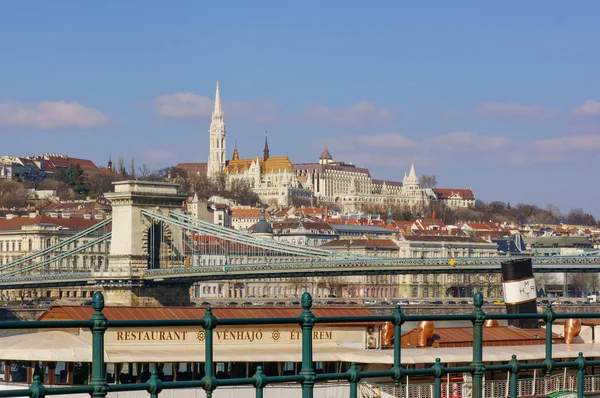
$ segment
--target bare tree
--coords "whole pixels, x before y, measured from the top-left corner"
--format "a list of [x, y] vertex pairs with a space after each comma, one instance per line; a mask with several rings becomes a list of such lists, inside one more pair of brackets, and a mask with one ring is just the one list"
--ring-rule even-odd
[[107, 173], [94, 169], [86, 169], [85, 173], [85, 177], [86, 183], [89, 189], [89, 193], [94, 197], [98, 198], [101, 197], [106, 193], [112, 191], [112, 182], [120, 181], [127, 178], [115, 173]]
[[553, 286], [557, 284], [557, 280], [554, 274], [546, 273], [535, 274], [535, 281], [538, 292], [541, 288], [546, 296], [550, 286]]
[[435, 188], [437, 185], [437, 179], [435, 175], [422, 175], [419, 180], [421, 188]]
[[135, 179], [135, 162], [133, 157], [132, 156], [131, 161], [129, 175], [130, 177]]
[[142, 164], [142, 165], [139, 169], [138, 167], [138, 172], [141, 180], [145, 180], [152, 172], [147, 166], [146, 164]]
[[124, 177], [126, 177], [127, 173], [126, 174], [126, 169], [124, 165], [124, 161], [123, 156], [119, 156], [118, 161], [118, 173], [122, 175]]
[[8, 208], [18, 208], [26, 206], [27, 202], [27, 193], [23, 184], [10, 180], [2, 179], [0, 182], [0, 207], [4, 206]]
[[303, 290], [308, 288], [308, 283], [306, 279], [307, 278], [297, 277], [293, 277], [288, 279], [288, 282], [292, 285], [294, 292], [294, 297], [298, 297], [299, 294], [303, 292]]
[[586, 296], [590, 289], [588, 277], [587, 273], [570, 273], [567, 278], [568, 284], [570, 288], [574, 291], [576, 297], [582, 297]]
[[208, 199], [216, 193], [216, 188], [212, 181], [206, 175], [194, 174], [189, 177], [189, 186], [190, 190], [189, 194], [198, 193], [198, 197], [202, 199]]

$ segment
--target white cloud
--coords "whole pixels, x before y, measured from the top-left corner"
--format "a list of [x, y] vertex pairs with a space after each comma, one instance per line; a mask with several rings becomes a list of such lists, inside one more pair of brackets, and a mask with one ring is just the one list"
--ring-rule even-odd
[[600, 115], [600, 102], [595, 101], [591, 100], [587, 100], [584, 104], [578, 107], [572, 108], [572, 114], [580, 116], [596, 116]]
[[423, 145], [424, 149], [436, 153], [445, 154], [443, 153], [458, 154], [483, 154], [506, 148], [510, 145], [510, 140], [506, 137], [495, 137], [481, 136], [472, 132], [452, 132], [429, 138], [423, 141]]
[[[214, 108], [214, 100], [207, 97], [191, 93], [178, 92], [157, 97], [154, 101], [154, 106], [155, 110], [159, 115], [171, 117], [206, 118], [211, 116]], [[277, 109], [276, 105], [269, 103], [253, 103], [236, 101], [234, 102], [226, 102], [222, 104], [223, 111], [226, 117], [240, 117], [247, 118], [258, 123], [271, 121], [275, 118]]]
[[214, 103], [212, 99], [191, 93], [185, 93], [179, 92], [174, 94], [169, 94], [157, 97], [154, 102], [155, 109], [157, 113], [163, 116], [174, 117], [205, 117], [210, 116], [214, 107]]
[[544, 140], [541, 140], [534, 142], [533, 147], [538, 150], [550, 153], [582, 152], [587, 151], [596, 151], [600, 150], [600, 135], [578, 135], [576, 136], [567, 136]]
[[322, 122], [327, 123], [346, 125], [355, 125], [371, 123], [379, 123], [388, 122], [394, 120], [397, 116], [395, 111], [388, 109], [384, 109], [378, 108], [375, 104], [365, 101], [361, 101], [353, 105], [345, 108], [331, 108], [320, 105], [315, 105], [307, 107], [304, 112], [304, 116], [307, 121], [318, 123]]
[[376, 134], [371, 136], [365, 135], [355, 137], [354, 140], [357, 145], [370, 147], [374, 148], [397, 149], [413, 148], [417, 143], [398, 134], [388, 133], [386, 134]]
[[442, 165], [446, 162], [465, 162], [471, 164], [488, 164], [522, 166], [530, 165], [573, 162], [584, 159], [582, 152], [593, 153], [600, 153], [600, 134], [574, 135], [534, 141], [514, 141], [507, 137], [496, 137], [481, 135], [471, 132], [451, 132], [417, 141], [410, 140], [399, 134], [376, 134], [372, 136], [361, 135], [334, 139], [328, 138], [317, 140], [318, 145], [327, 144], [335, 160], [349, 161], [366, 166], [387, 166], [392, 167], [400, 165], [399, 158], [405, 164], [409, 159], [419, 165]]
[[555, 110], [544, 108], [539, 105], [525, 105], [514, 103], [505, 103], [487, 102], [478, 105], [475, 110], [476, 113], [483, 115], [512, 118], [550, 119], [554, 118], [558, 114]]
[[178, 160], [178, 156], [176, 152], [170, 150], [160, 149], [147, 149], [142, 154], [142, 160], [146, 161], [150, 163], [158, 163], [163, 164], [175, 162]]
[[0, 126], [46, 129], [65, 128], [81, 128], [83, 129], [96, 127], [104, 125], [109, 122], [109, 118], [97, 109], [87, 108], [76, 102], [54, 101], [43, 101], [34, 105], [28, 105], [17, 102], [9, 102], [0, 104]]

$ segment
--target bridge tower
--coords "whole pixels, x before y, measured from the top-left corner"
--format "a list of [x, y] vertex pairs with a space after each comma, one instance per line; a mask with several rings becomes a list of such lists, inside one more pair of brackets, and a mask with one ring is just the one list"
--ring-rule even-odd
[[108, 264], [92, 272], [98, 286], [103, 290], [107, 304], [135, 306], [150, 305], [189, 305], [189, 292], [190, 284], [180, 283], [169, 283], [154, 284], [144, 280], [144, 273], [148, 268], [182, 267], [182, 262], [177, 260], [183, 252], [181, 236], [181, 229], [153, 220], [142, 214], [143, 209], [150, 210], [168, 215], [169, 210], [180, 209], [186, 196], [179, 193], [179, 185], [171, 183], [139, 181], [122, 181], [113, 183], [115, 191], [104, 195], [112, 204], [112, 233]]

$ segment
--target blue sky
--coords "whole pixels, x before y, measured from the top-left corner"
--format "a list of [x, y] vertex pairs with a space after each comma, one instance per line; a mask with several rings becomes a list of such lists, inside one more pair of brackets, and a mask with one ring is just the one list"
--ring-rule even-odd
[[456, 188], [472, 187], [479, 199], [556, 205], [564, 211], [580, 207], [600, 218], [600, 191], [597, 174], [600, 157], [600, 28], [596, 21], [600, 11], [599, 2], [526, 1], [483, 2], [465, 1], [450, 2], [262, 1], [258, 2], [138, 1], [92, 3], [77, 1], [35, 2], [1, 2], [0, 16], [0, 154], [26, 155], [50, 152], [88, 158], [101, 165], [121, 155], [153, 168], [207, 159], [209, 115], [216, 81], [220, 81], [228, 132], [228, 157], [236, 138], [241, 157], [259, 155], [267, 129], [272, 155], [288, 155], [294, 163], [315, 161], [326, 143], [334, 158], [368, 167], [375, 178], [400, 179], [414, 161], [418, 174], [436, 174], [439, 187]]

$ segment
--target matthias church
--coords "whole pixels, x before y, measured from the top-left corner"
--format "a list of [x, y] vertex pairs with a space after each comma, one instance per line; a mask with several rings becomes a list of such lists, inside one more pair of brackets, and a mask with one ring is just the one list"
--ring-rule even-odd
[[432, 201], [443, 200], [452, 207], [468, 207], [474, 204], [475, 199], [470, 189], [442, 189], [422, 188], [413, 164], [408, 174], [405, 174], [402, 182], [373, 179], [368, 169], [334, 159], [326, 146], [323, 150], [317, 163], [293, 164], [287, 156], [271, 156], [266, 135], [264, 145], [263, 156], [254, 158], [242, 158], [236, 144], [231, 158], [227, 160], [226, 149], [226, 125], [221, 103], [219, 83], [217, 83], [212, 120], [209, 129], [209, 156], [208, 163], [181, 163], [176, 166], [194, 173], [205, 173], [210, 178], [225, 176], [227, 185], [236, 180], [242, 180], [248, 183], [264, 204], [291, 205], [329, 205], [343, 212], [359, 212], [364, 204], [388, 206], [406, 206], [412, 208], [424, 208]]

